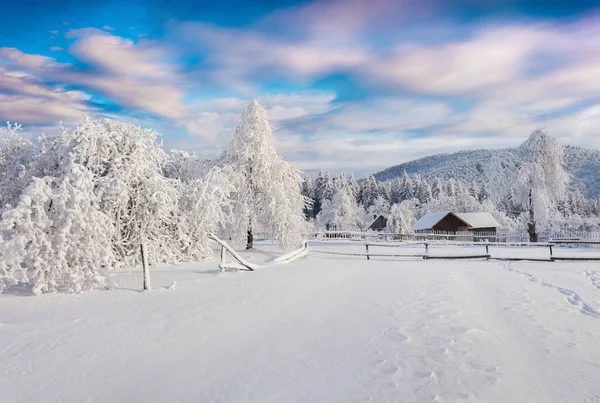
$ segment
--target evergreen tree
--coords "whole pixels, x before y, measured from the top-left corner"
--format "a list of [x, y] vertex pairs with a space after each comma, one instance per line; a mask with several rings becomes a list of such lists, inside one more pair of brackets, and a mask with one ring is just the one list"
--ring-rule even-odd
[[406, 172], [405, 170], [404, 172], [404, 176], [402, 180], [401, 193], [401, 201], [408, 200], [414, 198], [413, 184], [412, 181]]
[[372, 175], [364, 179], [361, 184], [361, 203], [365, 209], [373, 204], [378, 195], [378, 190], [377, 183]]
[[434, 182], [434, 184], [432, 188], [432, 194], [434, 198], [436, 198], [441, 197], [439, 196], [445, 193], [442, 184], [439, 178], [436, 178]]
[[304, 209], [304, 213], [307, 218], [314, 218], [313, 211], [315, 199], [315, 193], [314, 184], [310, 175], [306, 175], [303, 180], [302, 187], [302, 195], [307, 199], [308, 203]]
[[302, 179], [293, 166], [283, 160], [277, 153], [272, 143], [272, 131], [265, 109], [254, 99], [243, 113], [230, 147], [225, 156], [225, 162], [241, 173], [231, 201], [233, 206], [232, 220], [228, 224], [228, 232], [234, 240], [241, 241], [242, 235], [245, 234], [247, 250], [253, 247], [253, 234], [256, 228], [270, 234], [282, 248], [289, 249], [300, 246], [306, 227], [303, 212], [306, 202], [302, 194]]
[[349, 194], [354, 198], [357, 203], [359, 203], [360, 187], [360, 186], [353, 173], [349, 176], [348, 182], [348, 186]]
[[402, 182], [397, 178], [396, 178], [391, 181], [390, 200], [390, 204], [393, 205], [401, 202], [402, 194]]

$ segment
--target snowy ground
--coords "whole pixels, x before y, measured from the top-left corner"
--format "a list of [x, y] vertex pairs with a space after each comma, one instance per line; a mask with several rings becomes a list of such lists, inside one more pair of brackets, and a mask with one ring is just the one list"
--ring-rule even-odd
[[[216, 274], [217, 261], [152, 268], [154, 291], [142, 294], [140, 270], [116, 274], [117, 289], [71, 295], [21, 296], [16, 289], [0, 297], [0, 402], [463, 402], [600, 402], [600, 262], [557, 262], [439, 261], [410, 258], [392, 260], [316, 255], [292, 264], [264, 267], [254, 272]], [[259, 245], [260, 251], [242, 254], [257, 264], [272, 259], [270, 245]], [[337, 245], [313, 249], [362, 252], [365, 247]], [[525, 253], [523, 248], [498, 250], [503, 254]], [[576, 248], [555, 252], [577, 254]], [[535, 253], [548, 257], [546, 247]], [[176, 288], [167, 289], [176, 280]]]

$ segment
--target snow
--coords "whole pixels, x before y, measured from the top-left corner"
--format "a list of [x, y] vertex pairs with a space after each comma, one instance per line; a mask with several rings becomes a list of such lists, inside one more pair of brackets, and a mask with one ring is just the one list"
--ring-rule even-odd
[[416, 231], [430, 229], [449, 213], [449, 211], [440, 211], [427, 214], [422, 217], [413, 225], [412, 230]]
[[[154, 291], [141, 293], [142, 269], [118, 271], [113, 277], [114, 289], [76, 294], [50, 294], [26, 298], [13, 287], [0, 297], [0, 387], [3, 403], [54, 402], [397, 402], [595, 402], [600, 400], [600, 350], [596, 344], [600, 326], [600, 266], [596, 263], [457, 261], [431, 261], [418, 258], [396, 259], [314, 255], [287, 265], [264, 265], [254, 272], [218, 273], [218, 257], [203, 262], [151, 267]], [[256, 243], [257, 250], [241, 252], [242, 257], [259, 265], [272, 261], [277, 249], [269, 243]], [[490, 252], [508, 256], [517, 253], [544, 256], [548, 248], [512, 248], [490, 247]], [[357, 244], [311, 245], [311, 249], [364, 252], [364, 245]], [[600, 256], [600, 250], [556, 247], [555, 254]], [[430, 254], [456, 252], [458, 246], [430, 245]], [[409, 245], [405, 249], [423, 253], [423, 245]], [[371, 247], [374, 252], [393, 253], [387, 248]], [[483, 246], [463, 249], [480, 253]]]
[[486, 228], [498, 228], [501, 226], [489, 212], [476, 212], [474, 213], [455, 213], [459, 218], [467, 223], [471, 229]]

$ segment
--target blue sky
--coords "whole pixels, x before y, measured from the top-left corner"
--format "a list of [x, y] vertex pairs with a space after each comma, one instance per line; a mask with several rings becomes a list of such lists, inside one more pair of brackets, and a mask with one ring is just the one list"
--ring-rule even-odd
[[145, 1], [0, 1], [0, 7], [8, 16], [0, 26], [0, 119], [21, 122], [28, 132], [51, 132], [57, 121], [74, 122], [85, 113], [135, 122], [162, 131], [165, 147], [193, 151], [202, 156], [214, 156], [230, 141], [239, 114], [249, 100], [256, 97], [266, 106], [274, 127], [277, 150], [303, 170], [322, 168], [335, 172], [342, 170], [366, 174], [420, 156], [466, 149], [518, 145], [534, 128], [543, 127], [567, 143], [600, 149], [600, 6], [597, 1], [551, 1], [401, 0], [255, 1], [181, 2], [161, 0]]

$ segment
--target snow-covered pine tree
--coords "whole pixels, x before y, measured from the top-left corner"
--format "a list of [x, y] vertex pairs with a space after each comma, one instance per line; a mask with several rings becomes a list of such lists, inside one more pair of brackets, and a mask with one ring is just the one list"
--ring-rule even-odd
[[315, 199], [315, 190], [313, 181], [311, 175], [305, 175], [302, 185], [302, 194], [309, 202], [304, 209], [304, 214], [307, 219], [314, 218], [313, 211]]
[[379, 182], [378, 185], [378, 197], [383, 197], [389, 204], [391, 197], [391, 183], [389, 182]]
[[349, 176], [348, 183], [348, 189], [350, 193], [350, 194], [356, 201], [358, 204], [358, 199], [360, 192], [360, 186], [353, 173]]
[[401, 196], [401, 201], [408, 200], [412, 199], [414, 196], [414, 188], [413, 183], [411, 179], [406, 172], [407, 171], [404, 171], [404, 175], [402, 181], [401, 191], [400, 198]]
[[450, 178], [447, 182], [445, 190], [445, 193], [451, 198], [456, 196], [457, 194], [457, 182], [454, 178]]
[[432, 189], [430, 185], [427, 180], [422, 180], [418, 189], [418, 193], [415, 194], [415, 196], [419, 201], [421, 205], [428, 203], [429, 201], [433, 199]]
[[432, 188], [432, 192], [433, 198], [438, 198], [442, 193], [443, 195], [444, 191], [440, 178], [435, 178], [434, 184]]
[[316, 217], [321, 209], [322, 202], [325, 201], [321, 197], [323, 187], [325, 186], [324, 183], [326, 179], [323, 171], [319, 169], [319, 171], [314, 182], [314, 189], [313, 216]]
[[348, 183], [346, 177], [344, 173], [341, 173], [337, 175], [332, 179], [332, 183], [335, 189], [345, 189], [348, 187]]
[[376, 180], [373, 176], [369, 176], [364, 179], [361, 184], [360, 201], [365, 209], [373, 204], [378, 195], [378, 188]]
[[244, 111], [224, 160], [236, 170], [242, 173], [239, 180], [235, 185], [236, 190], [232, 195], [232, 216], [226, 231], [238, 244], [245, 238], [246, 248], [252, 248], [254, 231], [261, 230], [266, 232], [275, 239], [282, 248], [287, 249], [299, 247], [306, 232], [306, 225], [303, 212], [307, 202], [302, 193], [302, 179], [297, 170], [278, 155], [272, 141], [272, 131], [265, 109], [254, 99]]
[[402, 200], [402, 183], [400, 179], [396, 178], [391, 181], [390, 186], [390, 204], [393, 205], [401, 202]]
[[330, 200], [332, 199], [336, 189], [330, 176], [329, 172], [325, 172], [323, 176], [322, 180], [319, 184], [319, 187], [315, 190], [318, 192], [318, 196], [321, 201], [322, 202], [326, 200]]

